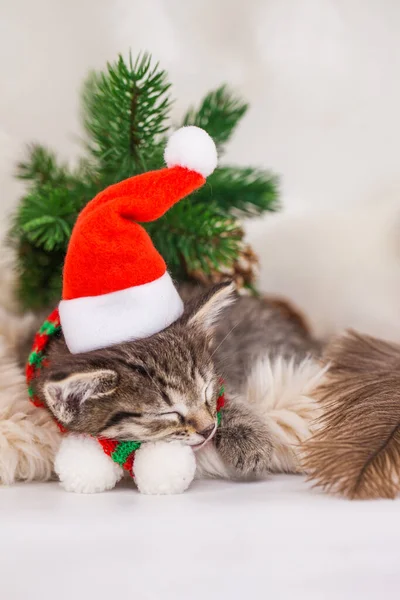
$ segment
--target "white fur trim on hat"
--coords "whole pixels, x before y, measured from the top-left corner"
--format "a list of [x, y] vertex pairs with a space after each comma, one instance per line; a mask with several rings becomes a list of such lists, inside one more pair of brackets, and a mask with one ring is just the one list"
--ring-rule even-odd
[[169, 139], [164, 154], [164, 158], [168, 167], [181, 166], [200, 174], [205, 178], [211, 174], [216, 168], [218, 160], [216, 147], [214, 142], [205, 130], [195, 126], [185, 126], [174, 132]]
[[183, 312], [183, 304], [168, 272], [153, 282], [102, 295], [61, 301], [59, 307], [60, 318], [64, 336], [69, 350], [74, 354], [111, 346], [115, 344], [147, 337], [159, 332], [166, 328], [181, 316]]

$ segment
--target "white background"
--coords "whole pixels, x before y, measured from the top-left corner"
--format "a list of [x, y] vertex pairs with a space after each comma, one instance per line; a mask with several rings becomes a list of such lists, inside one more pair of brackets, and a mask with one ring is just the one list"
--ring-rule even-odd
[[57, 150], [62, 158], [71, 159], [79, 153], [79, 87], [89, 68], [101, 68], [119, 52], [150, 50], [169, 72], [176, 100], [174, 119], [210, 89], [226, 81], [251, 102], [251, 108], [229, 148], [228, 161], [270, 167], [282, 177], [282, 201], [286, 212], [277, 218], [249, 225], [250, 238], [262, 258], [262, 288], [291, 296], [310, 317], [321, 335], [349, 325], [400, 340], [398, 241], [400, 106], [400, 2], [394, 0], [120, 0], [3, 0], [1, 4], [0, 37], [1, 84], [0, 103], [0, 233], [5, 227], [5, 218], [15, 203], [21, 190], [11, 174], [28, 141], [42, 142]]

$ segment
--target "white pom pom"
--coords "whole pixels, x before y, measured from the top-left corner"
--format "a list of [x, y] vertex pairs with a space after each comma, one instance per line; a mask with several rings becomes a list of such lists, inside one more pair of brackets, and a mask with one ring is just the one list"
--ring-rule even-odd
[[205, 178], [211, 174], [216, 168], [218, 160], [216, 147], [214, 142], [205, 130], [195, 126], [186, 126], [179, 129], [172, 134], [165, 149], [164, 156], [165, 161], [168, 167], [181, 166], [187, 168], [200, 174]]
[[194, 477], [196, 468], [196, 463], [194, 453], [190, 447], [179, 442], [156, 442], [143, 444], [135, 453], [134, 470], [134, 475], [136, 483], [140, 492], [146, 494], [177, 494], [182, 493], [188, 488]]
[[113, 488], [123, 475], [123, 470], [118, 464], [114, 463], [110, 457], [106, 455], [99, 442], [90, 436], [84, 435], [69, 434], [63, 437], [58, 453], [55, 458], [55, 472], [59, 477], [62, 487], [67, 491], [79, 493], [95, 493], [104, 491]]

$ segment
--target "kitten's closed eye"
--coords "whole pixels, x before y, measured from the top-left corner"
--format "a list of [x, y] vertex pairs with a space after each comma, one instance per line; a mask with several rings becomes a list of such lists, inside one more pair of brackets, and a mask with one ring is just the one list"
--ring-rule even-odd
[[104, 427], [106, 429], [108, 428], [116, 425], [122, 421], [129, 418], [139, 418], [143, 417], [141, 413], [137, 413], [124, 411], [120, 411], [116, 413], [109, 419]]
[[164, 412], [159, 414], [158, 416], [160, 417], [164, 417], [173, 419], [177, 419], [182, 423], [186, 422], [184, 416], [180, 413], [176, 411], [170, 411], [168, 412]]

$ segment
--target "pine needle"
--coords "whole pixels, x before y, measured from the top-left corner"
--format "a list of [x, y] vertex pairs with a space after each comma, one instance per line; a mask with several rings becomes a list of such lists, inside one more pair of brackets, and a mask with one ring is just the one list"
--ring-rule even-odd
[[198, 109], [190, 108], [183, 119], [183, 125], [195, 125], [204, 129], [208, 132], [216, 143], [219, 155], [223, 153], [224, 147], [226, 143], [231, 137], [237, 125], [247, 111], [249, 105], [236, 96], [226, 85], [223, 85], [207, 94], [202, 101]]
[[166, 72], [160, 69], [158, 63], [153, 66], [150, 54], [139, 55], [134, 64], [131, 55], [127, 64], [121, 55], [115, 63], [108, 64], [105, 73], [92, 73], [85, 83], [83, 95], [83, 122], [88, 135], [88, 150], [99, 163], [99, 169], [112, 175], [116, 181], [128, 176], [148, 170], [149, 161], [160, 142], [161, 136], [169, 129], [166, 123], [172, 103], [167, 93], [171, 85], [167, 82]]

